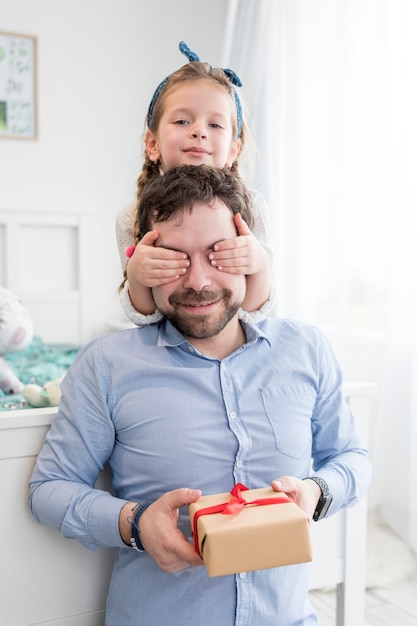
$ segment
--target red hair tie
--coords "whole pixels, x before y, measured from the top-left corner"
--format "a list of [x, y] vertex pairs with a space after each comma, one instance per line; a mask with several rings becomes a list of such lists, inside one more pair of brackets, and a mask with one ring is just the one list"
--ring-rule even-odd
[[133, 256], [136, 246], [132, 245], [127, 248], [125, 252], [126, 257], [131, 258]]

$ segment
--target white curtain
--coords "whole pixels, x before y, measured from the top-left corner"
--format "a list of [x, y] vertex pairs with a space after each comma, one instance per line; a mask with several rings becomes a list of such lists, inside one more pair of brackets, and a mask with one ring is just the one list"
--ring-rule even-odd
[[322, 327], [328, 334], [343, 365], [346, 379], [378, 382], [370, 442], [375, 477], [370, 494], [370, 504], [381, 509], [387, 521], [417, 549], [417, 460], [417, 364], [417, 35], [417, 2], [410, 0], [229, 0], [229, 16], [224, 63], [240, 74], [252, 132], [259, 150], [261, 165], [253, 180], [253, 166], [244, 172], [249, 184], [257, 186], [266, 196], [270, 209], [275, 243], [275, 271], [280, 315], [299, 318]]

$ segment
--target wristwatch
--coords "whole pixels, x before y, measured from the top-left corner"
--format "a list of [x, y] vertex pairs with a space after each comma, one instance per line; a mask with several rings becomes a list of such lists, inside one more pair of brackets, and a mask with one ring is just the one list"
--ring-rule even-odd
[[313, 521], [318, 521], [324, 518], [333, 500], [333, 496], [330, 493], [329, 488], [327, 484], [322, 478], [315, 476], [311, 476], [307, 478], [312, 480], [318, 484], [321, 490], [321, 495], [319, 499], [315, 510], [313, 516]]

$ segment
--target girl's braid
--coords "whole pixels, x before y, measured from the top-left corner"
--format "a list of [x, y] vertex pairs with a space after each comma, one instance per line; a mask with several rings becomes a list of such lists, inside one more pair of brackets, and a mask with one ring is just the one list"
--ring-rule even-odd
[[[140, 200], [144, 187], [149, 180], [151, 180], [160, 175], [160, 170], [158, 162], [151, 161], [150, 157], [145, 153], [144, 162], [142, 170], [137, 180], [137, 185], [136, 204], [134, 213], [137, 218], [138, 214], [138, 209], [140, 202]], [[135, 219], [134, 238], [135, 236], [135, 246], [139, 242], [140, 236], [140, 227], [139, 220]]]

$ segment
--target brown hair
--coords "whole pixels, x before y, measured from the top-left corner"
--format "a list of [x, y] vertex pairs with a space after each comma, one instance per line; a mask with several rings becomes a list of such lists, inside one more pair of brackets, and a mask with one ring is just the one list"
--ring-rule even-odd
[[238, 176], [232, 173], [227, 168], [221, 169], [205, 165], [184, 165], [173, 168], [164, 174], [148, 182], [143, 190], [138, 209], [138, 220], [140, 224], [140, 238], [155, 227], [155, 223], [168, 220], [174, 215], [185, 210], [192, 211], [195, 203], [200, 202], [211, 204], [216, 199], [221, 199], [233, 215], [240, 213], [249, 227], [253, 227], [253, 217], [251, 203], [251, 197], [246, 187]]

